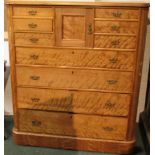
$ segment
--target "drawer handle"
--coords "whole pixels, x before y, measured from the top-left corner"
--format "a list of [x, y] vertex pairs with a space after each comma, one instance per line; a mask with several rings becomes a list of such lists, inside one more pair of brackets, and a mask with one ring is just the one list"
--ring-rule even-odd
[[92, 24], [93, 23], [89, 23], [88, 26], [88, 34], [91, 35], [93, 33]]
[[121, 17], [122, 15], [122, 13], [118, 11], [116, 12], [112, 12], [112, 15], [115, 17]]
[[102, 127], [103, 130], [110, 132], [114, 130], [112, 127], [107, 127], [109, 126], [105, 127]]
[[34, 59], [34, 60], [38, 59], [39, 56], [34, 54], [29, 56], [31, 57], [30, 58]]
[[37, 12], [36, 10], [31, 10], [27, 13], [30, 13], [28, 14], [34, 16], [38, 13]]
[[35, 126], [40, 126], [41, 125], [41, 121], [36, 120], [32, 120], [32, 125]]
[[33, 43], [36, 43], [40, 40], [37, 38], [32, 38], [29, 40]]
[[32, 24], [28, 24], [29, 28], [36, 28], [37, 26], [37, 24], [31, 23]]
[[120, 28], [120, 26], [114, 25], [112, 25], [111, 28], [111, 30], [116, 31], [118, 31]]
[[34, 102], [39, 102], [41, 100], [38, 98], [31, 98], [31, 101]]
[[39, 80], [40, 78], [40, 76], [31, 76], [30, 78], [33, 80]]
[[114, 46], [116, 46], [120, 44], [120, 40], [113, 40], [112, 42], [111, 40], [111, 45]]
[[112, 85], [117, 83], [119, 81], [115, 80], [107, 80], [108, 84]]
[[108, 100], [105, 104], [105, 107], [110, 109], [114, 107], [115, 105], [116, 104], [109, 101]]
[[118, 62], [118, 59], [116, 58], [112, 58], [108, 60], [111, 61], [109, 62], [114, 64]]

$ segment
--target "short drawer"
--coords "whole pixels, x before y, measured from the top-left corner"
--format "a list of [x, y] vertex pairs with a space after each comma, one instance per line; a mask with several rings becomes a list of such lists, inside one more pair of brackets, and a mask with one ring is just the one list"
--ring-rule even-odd
[[15, 6], [17, 7], [13, 7], [13, 16], [21, 16], [36, 17], [53, 17], [54, 15], [54, 10], [51, 6], [50, 8], [46, 7], [30, 7], [32, 6], [28, 7], [23, 7]]
[[94, 40], [95, 38], [94, 43], [94, 47], [97, 48], [111, 48], [126, 49], [136, 49], [137, 40], [136, 37], [132, 36], [119, 36], [103, 35], [95, 35]]
[[138, 29], [138, 22], [134, 22], [120, 21], [95, 21], [95, 32], [98, 33], [109, 33], [120, 34], [118, 33], [127, 34], [133, 34], [137, 35]]
[[114, 19], [136, 19], [138, 20], [140, 13], [138, 9], [122, 9], [118, 8], [114, 9], [109, 9], [103, 8], [105, 9], [100, 8], [102, 9], [95, 9], [95, 18], [99, 18]]
[[19, 87], [17, 89], [17, 100], [18, 108], [33, 109], [45, 110], [52, 111], [60, 111], [76, 113], [91, 114], [105, 115], [118, 116], [127, 116], [129, 112], [129, 108], [131, 97], [131, 96], [127, 94], [109, 93], [108, 93], [81, 91], [58, 90], [46, 89], [26, 88]]
[[91, 89], [100, 90], [113, 91], [132, 92], [133, 78], [133, 73], [131, 72], [124, 72], [110, 71], [90, 70], [66, 69], [43, 67], [44, 68], [38, 67], [16, 67], [17, 81], [17, 85], [20, 86], [25, 86], [23, 85], [30, 86], [39, 86], [60, 89], [58, 88], [71, 89]]
[[90, 50], [86, 50], [66, 49], [55, 49], [31, 48], [27, 48], [17, 47], [16, 50], [16, 62], [17, 64], [38, 65], [49, 65], [53, 67], [62, 66], [78, 67], [93, 68], [102, 68], [115, 69], [130, 70], [130, 71], [134, 70], [135, 58], [135, 53], [133, 52], [127, 52], [110, 51]]
[[40, 31], [53, 32], [53, 20], [51, 19], [14, 19], [13, 22], [14, 30], [17, 31]]
[[78, 114], [74, 114], [55, 112], [34, 111], [32, 110], [19, 110], [19, 131], [30, 132], [59, 135], [66, 136], [80, 137], [87, 138], [93, 138], [119, 140], [125, 140], [126, 138], [127, 126], [127, 118], [105, 117], [101, 116], [89, 115]]
[[31, 45], [36, 46], [53, 46], [54, 44], [54, 35], [52, 34], [35, 33], [34, 33], [15, 33], [15, 45], [18, 46], [33, 46]]

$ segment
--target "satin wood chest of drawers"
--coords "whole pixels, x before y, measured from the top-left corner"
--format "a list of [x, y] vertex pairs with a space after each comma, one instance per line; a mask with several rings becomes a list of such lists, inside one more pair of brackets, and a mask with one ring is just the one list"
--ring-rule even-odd
[[9, 0], [7, 3], [8, 8], [10, 53], [14, 117], [14, 126], [13, 133], [14, 141], [19, 144], [81, 150], [122, 153], [127, 153], [131, 151], [135, 142], [135, 121], [139, 90], [143, 57], [147, 19], [148, 4], [144, 3], [94, 2], [54, 2], [47, 0], [43, 1], [23, 0]]

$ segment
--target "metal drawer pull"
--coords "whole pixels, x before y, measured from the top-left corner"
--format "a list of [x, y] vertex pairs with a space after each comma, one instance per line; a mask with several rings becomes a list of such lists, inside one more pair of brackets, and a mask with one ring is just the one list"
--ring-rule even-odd
[[31, 101], [34, 102], [39, 102], [41, 100], [38, 98], [31, 98]]
[[32, 120], [32, 125], [36, 126], [40, 126], [41, 125], [41, 121], [36, 120]]
[[120, 28], [120, 26], [114, 25], [112, 25], [111, 28], [113, 31], [118, 31]]
[[32, 38], [29, 40], [33, 43], [36, 43], [40, 40], [37, 38]]
[[109, 132], [115, 130], [111, 127], [106, 126], [108, 127], [102, 127], [102, 129]]
[[89, 23], [88, 26], [88, 34], [91, 35], [93, 33], [92, 24], [93, 23]]
[[111, 40], [111, 45], [114, 46], [116, 46], [120, 44], [120, 40], [113, 40], [112, 42]]
[[121, 17], [122, 13], [118, 11], [116, 12], [112, 12], [112, 15], [115, 17]]
[[31, 76], [30, 78], [33, 80], [39, 80], [40, 78], [40, 76]]
[[30, 58], [34, 59], [34, 60], [38, 59], [39, 56], [34, 54], [29, 56], [31, 57]]
[[28, 14], [33, 16], [37, 14], [37, 11], [35, 10], [31, 10], [27, 12], [30, 13]]
[[114, 64], [118, 62], [118, 59], [116, 58], [112, 58], [108, 60], [111, 61], [109, 62]]
[[109, 109], [113, 108], [115, 105], [116, 104], [109, 101], [108, 100], [105, 104], [105, 107]]
[[36, 28], [37, 26], [37, 24], [32, 23], [27, 25], [31, 28]]
[[117, 83], [119, 81], [115, 80], [107, 80], [108, 84], [112, 85]]

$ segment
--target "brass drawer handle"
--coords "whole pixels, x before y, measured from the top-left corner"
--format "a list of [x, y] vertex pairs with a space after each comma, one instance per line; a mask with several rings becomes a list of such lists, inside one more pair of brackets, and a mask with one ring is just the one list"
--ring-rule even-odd
[[32, 38], [29, 40], [33, 43], [36, 43], [40, 40], [37, 38]]
[[93, 33], [92, 24], [93, 23], [89, 23], [88, 26], [88, 34], [91, 35]]
[[116, 104], [109, 101], [108, 101], [105, 103], [105, 107], [108, 109], [114, 108], [115, 105]]
[[117, 83], [119, 81], [115, 80], [107, 80], [108, 84], [112, 85]]
[[114, 46], [116, 46], [120, 44], [120, 40], [113, 40], [112, 42], [111, 40], [111, 45]]
[[114, 64], [118, 62], [118, 59], [116, 58], [112, 58], [108, 60], [110, 61], [110, 63]]
[[112, 127], [107, 127], [109, 126], [105, 127], [102, 127], [103, 130], [110, 132], [114, 130]]
[[121, 17], [122, 15], [122, 13], [118, 11], [116, 12], [112, 12], [112, 15], [115, 17]]
[[34, 60], [38, 59], [39, 56], [34, 54], [29, 56], [31, 57], [30, 58], [34, 59]]
[[35, 126], [40, 126], [41, 125], [41, 121], [36, 120], [32, 120], [32, 125]]
[[30, 27], [28, 28], [36, 28], [37, 26], [37, 24], [31, 23], [27, 25]]
[[29, 77], [33, 80], [39, 80], [40, 78], [40, 76], [31, 76]]
[[36, 10], [31, 10], [27, 12], [30, 13], [28, 14], [34, 16], [38, 13], [37, 12]]
[[38, 98], [31, 98], [31, 101], [34, 102], [39, 102], [41, 100]]
[[118, 31], [120, 28], [120, 26], [116, 25], [112, 25], [111, 28], [111, 30], [116, 31]]

